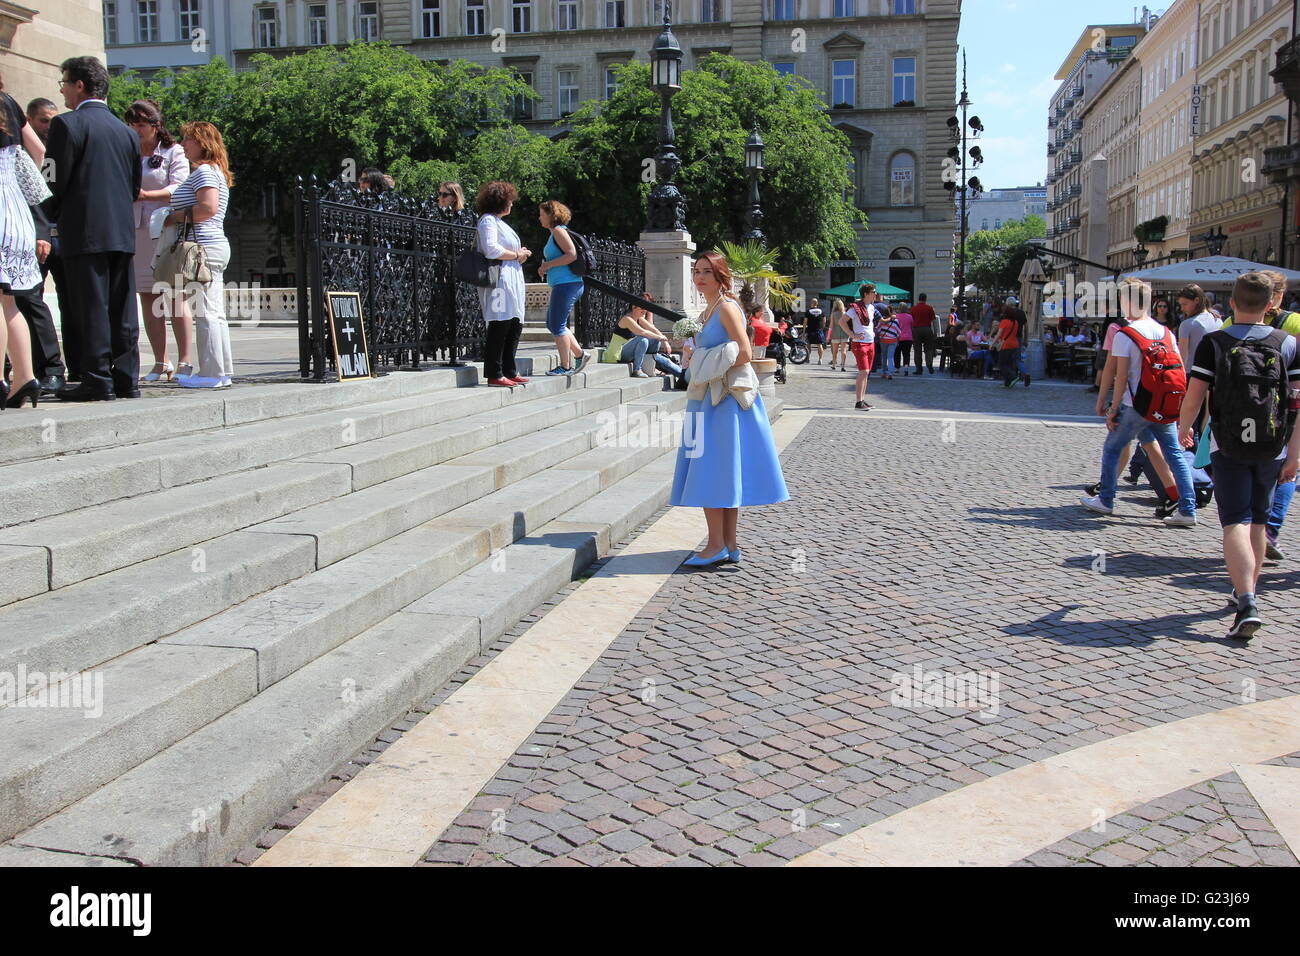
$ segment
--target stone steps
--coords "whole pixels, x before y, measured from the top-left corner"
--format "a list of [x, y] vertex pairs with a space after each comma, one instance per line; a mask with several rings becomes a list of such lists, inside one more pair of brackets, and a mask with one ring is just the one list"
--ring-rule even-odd
[[[653, 459], [549, 520], [544, 510], [533, 524], [525, 517], [520, 538], [469, 566], [454, 577], [275, 682], [219, 718], [14, 838], [10, 849], [41, 849], [154, 865], [215, 865], [226, 861], [296, 799], [459, 668], [631, 530], [667, 503], [675, 461], [672, 448], [653, 448]], [[444, 534], [466, 522], [467, 509], [459, 509], [418, 529], [422, 534], [440, 526]], [[588, 491], [596, 487], [595, 475], [576, 466], [570, 470], [556, 467], [537, 473], [538, 482], [555, 481], [561, 471], [585, 478]], [[673, 394], [660, 406], [681, 408], [685, 398]], [[472, 522], [463, 527], [464, 534], [486, 533]], [[634, 458], [649, 454], [643, 449], [620, 449]], [[231, 649], [193, 646], [192, 651]], [[208, 663], [215, 675], [221, 661]]]
[[[268, 395], [231, 404], [177, 421], [222, 423], [189, 430], [226, 450], [174, 475], [181, 483], [44, 517], [0, 534], [0, 579], [13, 595], [56, 580], [55, 589], [0, 606], [0, 672], [79, 672], [56, 687], [70, 707], [0, 706], [0, 841], [0, 865], [62, 863], [218, 864], [228, 858], [332, 770], [668, 501], [675, 458], [671, 441], [645, 444], [642, 426], [679, 424], [686, 399], [655, 380], [629, 380], [624, 366], [592, 366], [584, 376], [537, 378], [524, 390], [468, 389], [398, 382], [339, 401], [328, 386], [280, 386], [294, 396], [283, 416]], [[149, 427], [125, 421], [114, 440], [79, 423], [79, 449], [67, 456], [83, 476], [129, 462], [128, 448], [159, 469], [181, 461]], [[76, 517], [120, 519], [119, 528], [155, 528], [160, 544], [184, 544], [150, 557], [149, 547]], [[345, 415], [353, 420], [354, 441], [334, 441], [320, 418]], [[172, 531], [148, 501], [175, 504], [166, 514], [190, 531]], [[296, 398], [298, 392], [325, 397], [325, 410]], [[66, 694], [101, 689], [80, 702]], [[530, 375], [554, 359], [536, 357]], [[221, 470], [233, 453], [242, 468]]]

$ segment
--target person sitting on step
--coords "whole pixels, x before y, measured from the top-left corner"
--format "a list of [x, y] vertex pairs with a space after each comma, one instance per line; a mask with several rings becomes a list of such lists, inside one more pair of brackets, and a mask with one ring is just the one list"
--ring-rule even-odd
[[[632, 377], [643, 378], [649, 377], [642, 368], [646, 355], [653, 355], [655, 363], [661, 371], [679, 377], [683, 375], [682, 367], [673, 362], [669, 354], [670, 339], [656, 327], [647, 310], [634, 306], [617, 322], [616, 330], [632, 338], [623, 348], [619, 361], [631, 363]], [[642, 292], [642, 298], [651, 302], [656, 301], [650, 292]]]

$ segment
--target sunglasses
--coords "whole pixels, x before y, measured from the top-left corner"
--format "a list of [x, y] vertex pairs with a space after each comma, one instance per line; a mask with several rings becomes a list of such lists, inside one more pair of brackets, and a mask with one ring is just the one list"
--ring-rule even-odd
[[439, 198], [454, 198], [455, 193], [447, 192], [439, 192], [438, 194]]

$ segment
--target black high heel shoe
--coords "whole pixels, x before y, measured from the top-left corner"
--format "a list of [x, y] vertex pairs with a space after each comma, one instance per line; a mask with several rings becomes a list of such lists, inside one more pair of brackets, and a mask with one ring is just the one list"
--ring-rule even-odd
[[0, 379], [0, 410], [6, 407], [6, 405], [10, 389], [8, 383]]
[[33, 408], [37, 407], [40, 394], [40, 383], [38, 379], [33, 379], [5, 400], [5, 408], [20, 408], [29, 398]]

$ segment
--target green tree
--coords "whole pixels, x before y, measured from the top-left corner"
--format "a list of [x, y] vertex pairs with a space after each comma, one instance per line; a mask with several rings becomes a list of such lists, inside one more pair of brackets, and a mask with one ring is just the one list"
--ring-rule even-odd
[[[982, 291], [994, 293], [1018, 291], [1019, 285], [1019, 274], [1029, 253], [1028, 240], [1046, 237], [1046, 222], [1039, 215], [1029, 215], [1022, 219], [1008, 221], [997, 230], [983, 230], [969, 235], [966, 245], [965, 281], [969, 284], [973, 283]], [[957, 261], [962, 261], [958, 250]]]
[[[761, 182], [765, 236], [785, 253], [782, 265], [790, 272], [844, 254], [854, 246], [854, 225], [867, 220], [845, 197], [850, 189], [848, 139], [833, 127], [812, 85], [780, 76], [768, 63], [752, 63], [713, 53], [694, 70], [683, 73], [682, 89], [672, 100], [678, 157], [683, 161], [675, 181], [688, 199], [687, 219], [694, 239], [704, 249], [744, 234], [748, 192], [743, 164], [745, 143], [755, 122], [766, 145], [765, 170]], [[661, 101], [650, 87], [649, 64], [632, 62], [617, 69], [618, 88], [606, 102], [586, 101], [570, 119], [573, 131], [563, 139], [557, 183], [592, 230], [630, 240], [642, 231], [653, 169], [646, 163], [656, 155]], [[599, 203], [578, 201], [587, 197], [600, 197]]]

